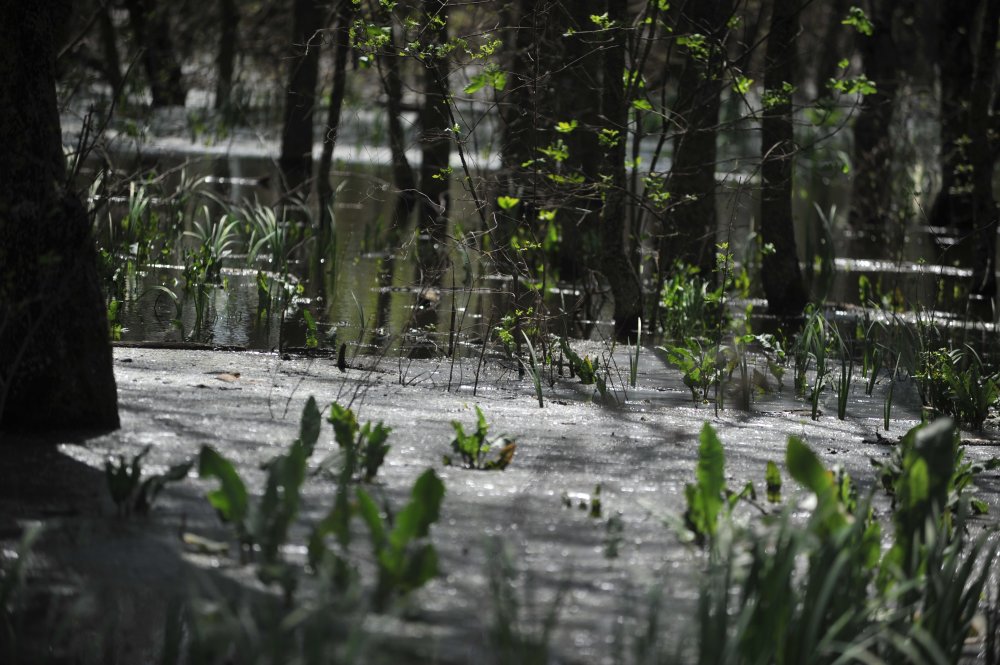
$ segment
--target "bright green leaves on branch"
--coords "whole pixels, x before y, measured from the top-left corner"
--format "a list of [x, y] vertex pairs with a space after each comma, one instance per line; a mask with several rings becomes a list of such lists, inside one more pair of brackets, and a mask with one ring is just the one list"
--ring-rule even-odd
[[865, 36], [872, 36], [873, 32], [873, 26], [863, 9], [853, 5], [849, 10], [848, 15], [841, 23], [845, 25], [853, 26], [859, 33]]
[[499, 196], [497, 199], [497, 203], [499, 207], [503, 210], [508, 211], [512, 209], [520, 203], [520, 199], [516, 197], [508, 196]]
[[541, 148], [537, 148], [537, 150], [555, 162], [560, 163], [566, 160], [569, 156], [569, 150], [567, 145], [561, 138], [549, 145]]
[[612, 148], [617, 146], [621, 139], [621, 134], [619, 130], [607, 128], [602, 128], [598, 135], [598, 140], [601, 145], [606, 148]]
[[709, 56], [709, 48], [708, 41], [705, 35], [697, 33], [686, 35], [677, 38], [677, 45], [686, 49], [695, 60], [707, 60]]
[[498, 65], [492, 64], [488, 64], [481, 73], [472, 77], [471, 81], [464, 89], [464, 94], [473, 94], [486, 87], [492, 88], [498, 91], [502, 91], [505, 89], [507, 80], [506, 73], [499, 69]]
[[732, 87], [733, 91], [741, 95], [745, 95], [748, 93], [753, 82], [753, 79], [742, 75], [739, 75], [735, 77]]
[[562, 121], [558, 122], [554, 128], [557, 132], [561, 133], [566, 134], [573, 132], [579, 125], [578, 121], [574, 119], [570, 121]]
[[610, 19], [607, 12], [600, 15], [590, 15], [590, 19], [600, 30], [608, 30], [614, 26], [614, 21]]
[[781, 87], [777, 89], [768, 89], [764, 91], [762, 98], [762, 104], [765, 109], [771, 109], [775, 107], [791, 103], [792, 94], [796, 91], [796, 87], [787, 81], [782, 83]]
[[834, 79], [830, 79], [827, 84], [828, 88], [844, 94], [860, 94], [864, 96], [877, 93], [876, 83], [863, 74], [856, 77], [852, 78]]

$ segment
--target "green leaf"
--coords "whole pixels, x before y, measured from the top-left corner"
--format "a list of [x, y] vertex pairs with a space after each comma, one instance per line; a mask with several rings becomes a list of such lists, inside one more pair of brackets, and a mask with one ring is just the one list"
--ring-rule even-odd
[[861, 34], [865, 36], [873, 36], [873, 25], [862, 8], [855, 6], [851, 6], [848, 15], [841, 23], [845, 25], [853, 26]]
[[781, 495], [782, 481], [780, 472], [777, 465], [770, 459], [767, 463], [765, 478], [766, 482], [766, 493], [768, 502], [777, 503], [781, 501]]
[[148, 513], [159, 494], [167, 483], [180, 481], [186, 478], [194, 464], [194, 459], [170, 467], [165, 474], [154, 475], [146, 479], [141, 485], [135, 500], [135, 509], [137, 513], [142, 514]]
[[790, 476], [816, 495], [817, 505], [812, 517], [813, 524], [829, 532], [835, 531], [846, 525], [847, 521], [840, 509], [832, 476], [823, 466], [810, 448], [800, 438], [789, 436], [786, 452], [786, 464]]
[[735, 77], [732, 87], [733, 91], [741, 95], [746, 95], [749, 91], [751, 86], [754, 81], [751, 78], [741, 75]]
[[311, 456], [320, 433], [321, 423], [321, 415], [314, 397], [310, 396], [303, 410], [301, 418], [299, 439], [304, 445], [307, 457]]
[[392, 429], [384, 426], [381, 422], [372, 428], [370, 422], [365, 425], [362, 432], [362, 438], [366, 441], [364, 450], [365, 482], [373, 480], [384, 461], [385, 457], [391, 446], [385, 443]]
[[377, 505], [368, 493], [363, 489], [359, 487], [356, 491], [358, 513], [369, 529], [371, 536], [373, 549], [377, 554], [382, 550], [387, 541], [384, 523], [379, 509]]
[[636, 99], [632, 101], [632, 105], [636, 110], [652, 111], [653, 107], [651, 103], [647, 100], [643, 99]]
[[208, 492], [207, 498], [211, 505], [216, 509], [223, 520], [239, 525], [243, 523], [246, 517], [248, 509], [248, 500], [247, 491], [244, 483], [232, 464], [212, 448], [204, 445], [199, 453], [198, 472], [201, 478], [216, 478], [220, 483], [220, 488]]
[[354, 413], [348, 408], [343, 407], [335, 402], [331, 404], [331, 409], [327, 419], [332, 424], [334, 429], [336, 442], [340, 448], [353, 448], [358, 430], [358, 424]]
[[510, 210], [516, 206], [520, 203], [520, 199], [516, 197], [504, 196], [499, 196], [497, 199], [498, 206], [503, 210]]
[[411, 500], [396, 517], [393, 529], [389, 536], [390, 546], [402, 550], [413, 539], [426, 537], [432, 524], [437, 521], [441, 505], [445, 492], [444, 484], [432, 469], [428, 469], [416, 481], [411, 493]]
[[722, 445], [714, 429], [709, 423], [705, 423], [700, 434], [699, 456], [696, 474], [696, 479], [706, 507], [706, 516], [714, 522], [722, 505], [722, 497], [725, 489], [724, 466], [724, 453]]
[[502, 71], [494, 64], [489, 64], [481, 74], [473, 76], [470, 82], [464, 89], [465, 94], [472, 94], [486, 87], [491, 87], [498, 91], [504, 90], [506, 85], [506, 74]]

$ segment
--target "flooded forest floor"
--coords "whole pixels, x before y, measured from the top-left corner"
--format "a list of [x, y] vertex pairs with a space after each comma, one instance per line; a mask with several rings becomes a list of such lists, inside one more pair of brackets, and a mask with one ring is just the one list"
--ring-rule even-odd
[[[171, 614], [183, 598], [211, 605], [216, 628], [243, 620], [243, 636], [265, 653], [269, 637], [262, 625], [249, 626], [240, 609], [258, 602], [281, 604], [280, 584], [262, 584], [255, 564], [241, 556], [232, 527], [222, 523], [204, 495], [218, 483], [189, 476], [166, 486], [147, 516], [122, 516], [110, 498], [104, 461], [121, 456], [127, 461], [150, 447], [141, 464], [144, 478], [196, 457], [206, 444], [232, 462], [247, 484], [251, 504], [265, 492], [262, 464], [285, 452], [299, 434], [299, 416], [311, 395], [325, 416], [302, 488], [302, 506], [281, 550], [281, 559], [302, 565], [294, 602], [308, 606], [320, 582], [304, 572], [310, 531], [335, 504], [338, 484], [328, 462], [338, 453], [333, 430], [325, 421], [332, 401], [351, 408], [361, 423], [382, 421], [392, 429], [384, 465], [366, 489], [380, 505], [402, 507], [417, 477], [432, 467], [446, 488], [439, 518], [430, 528], [440, 574], [382, 614], [366, 607], [346, 629], [343, 648], [356, 645], [366, 662], [519, 662], [531, 650], [556, 663], [622, 662], [649, 623], [650, 597], [662, 599], [659, 638], [673, 654], [689, 653], [705, 552], [684, 535], [685, 484], [695, 481], [699, 430], [709, 421], [723, 442], [728, 487], [754, 485], [759, 499], [737, 504], [736, 519], [743, 524], [786, 509], [802, 519], [804, 495], [788, 477], [781, 504], [764, 502], [767, 460], [783, 465], [788, 435], [800, 436], [827, 467], [842, 465], [866, 496], [878, 487], [870, 459], [887, 459], [893, 442], [920, 421], [920, 401], [912, 384], [897, 381], [889, 431], [883, 431], [884, 382], [867, 398], [857, 378], [844, 421], [836, 419], [836, 396], [827, 390], [817, 421], [788, 385], [758, 392], [749, 411], [695, 403], [680, 377], [652, 348], [639, 352], [635, 387], [628, 386], [629, 348], [605, 356], [620, 370], [605, 395], [574, 378], [544, 375], [540, 409], [530, 375], [520, 377], [514, 361], [490, 353], [480, 367], [478, 358], [420, 360], [359, 355], [341, 372], [335, 358], [117, 346], [114, 357], [123, 427], [104, 436], [50, 446], [0, 447], [0, 548], [6, 564], [18, 556], [18, 542], [38, 523], [44, 531], [24, 559], [27, 595], [22, 638], [36, 656], [56, 662], [158, 662], [175, 646], [192, 642], [194, 627], [171, 633]], [[504, 471], [479, 471], [444, 465], [457, 421], [474, 431], [478, 406], [495, 435], [517, 442], [513, 459]], [[372, 553], [363, 521], [354, 519], [350, 555], [365, 589], [373, 586]], [[977, 476], [978, 493], [994, 515], [974, 519], [976, 533], [996, 521], [1000, 476], [994, 470]], [[985, 433], [963, 433], [967, 458], [977, 462], [996, 455], [997, 427], [988, 423]], [[890, 513], [888, 497], [875, 490], [873, 507], [883, 518]], [[592, 341], [573, 345], [596, 358], [608, 350]], [[550, 613], [555, 630], [545, 635]]]

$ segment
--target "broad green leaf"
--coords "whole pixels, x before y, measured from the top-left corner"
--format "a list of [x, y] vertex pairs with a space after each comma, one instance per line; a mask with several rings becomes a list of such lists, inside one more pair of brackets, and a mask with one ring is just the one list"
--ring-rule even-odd
[[409, 557], [405, 570], [400, 581], [404, 593], [420, 587], [438, 575], [438, 559], [436, 550], [432, 544], [427, 543]]
[[301, 419], [299, 440], [303, 443], [307, 457], [311, 456], [320, 433], [321, 425], [321, 415], [314, 397], [310, 396], [303, 410]]
[[817, 505], [812, 517], [813, 522], [821, 528], [830, 532], [835, 531], [846, 525], [846, 518], [842, 513], [836, 497], [836, 489], [830, 473], [825, 469], [811, 449], [800, 438], [789, 436], [786, 452], [786, 464], [790, 476], [816, 495]]
[[704, 533], [710, 536], [715, 534], [717, 526], [718, 516], [725, 504], [724, 495], [725, 488], [724, 467], [724, 454], [722, 445], [715, 431], [709, 423], [705, 423], [701, 431], [696, 472], [696, 484], [692, 490], [688, 491], [689, 505], [694, 508], [693, 514], [698, 519], [691, 519], [695, 524], [704, 529]]
[[333, 426], [337, 443], [340, 448], [353, 448], [358, 430], [358, 424], [355, 416], [349, 408], [342, 407], [337, 402], [331, 403], [331, 408], [328, 420]]
[[384, 522], [377, 505], [368, 493], [363, 488], [357, 488], [356, 492], [358, 512], [368, 527], [371, 534], [372, 544], [373, 548], [376, 553], [380, 552], [386, 543], [386, 536]]
[[651, 111], [653, 108], [652, 104], [647, 100], [643, 99], [637, 99], [632, 101], [632, 105], [635, 109], [640, 110]]
[[913, 509], [929, 499], [929, 490], [930, 480], [927, 464], [924, 459], [917, 459], [912, 465], [905, 477], [905, 481], [900, 489], [900, 499], [904, 508]]
[[782, 481], [780, 471], [774, 461], [768, 460], [767, 465], [765, 478], [766, 482], [766, 493], [768, 502], [777, 503], [781, 501], [781, 495]]
[[390, 545], [397, 550], [403, 550], [412, 539], [427, 537], [431, 525], [438, 519], [440, 508], [445, 492], [445, 486], [432, 469], [428, 469], [417, 480], [411, 492], [411, 500], [396, 517], [393, 529], [389, 536]]
[[207, 497], [210, 503], [219, 513], [223, 520], [239, 525], [243, 522], [247, 514], [248, 506], [247, 490], [241, 478], [231, 463], [209, 446], [203, 446], [199, 454], [198, 473], [201, 478], [216, 478], [220, 483], [220, 488], [208, 492]]
[[499, 207], [503, 210], [510, 210], [520, 203], [520, 199], [516, 197], [506, 196], [499, 196], [497, 199], [497, 203]]

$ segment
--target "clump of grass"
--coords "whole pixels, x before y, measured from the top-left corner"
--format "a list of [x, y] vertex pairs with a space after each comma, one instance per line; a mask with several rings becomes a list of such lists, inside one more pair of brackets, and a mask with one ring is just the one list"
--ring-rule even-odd
[[[882, 532], [868, 501], [857, 502], [847, 475], [830, 473], [802, 440], [789, 437], [785, 461], [789, 474], [814, 496], [814, 507], [805, 528], [794, 524], [788, 511], [765, 529], [738, 530], [729, 524], [721, 487], [721, 446], [709, 439], [705, 455], [699, 455], [698, 482], [714, 509], [703, 508], [701, 515], [726, 521], [729, 538], [714, 542], [698, 604], [697, 662], [706, 663], [958, 662], [987, 580], [996, 547], [987, 545], [987, 534], [970, 543], [965, 536], [969, 504], [956, 455], [957, 430], [947, 419], [913, 430], [893, 486], [900, 488], [893, 514], [890, 549], [882, 551]], [[651, 613], [645, 634], [656, 635], [658, 614]]]
[[979, 355], [969, 346], [959, 349], [927, 351], [921, 354], [921, 367], [916, 376], [924, 405], [938, 413], [956, 418], [961, 425], [977, 430], [981, 429], [990, 412], [1000, 399], [1000, 373], [987, 373]]
[[[464, 468], [477, 470], [502, 471], [506, 469], [512, 461], [516, 450], [516, 443], [502, 435], [490, 441], [488, 437], [488, 426], [485, 417], [480, 408], [476, 405], [477, 422], [475, 431], [467, 435], [461, 423], [457, 421], [451, 421], [457, 436], [451, 441], [454, 454], [458, 455]], [[445, 455], [442, 462], [447, 466], [453, 465], [453, 458], [449, 455]], [[490, 450], [498, 448], [497, 456], [493, 459], [489, 459]]]
[[[343, 465], [351, 469], [349, 477], [367, 482], [373, 481], [382, 465], [391, 446], [386, 442], [392, 430], [381, 422], [373, 425], [370, 421], [361, 427], [354, 413], [348, 408], [333, 402], [327, 419], [333, 426], [336, 442], [344, 458]], [[328, 462], [324, 460], [323, 467], [328, 467]]]

